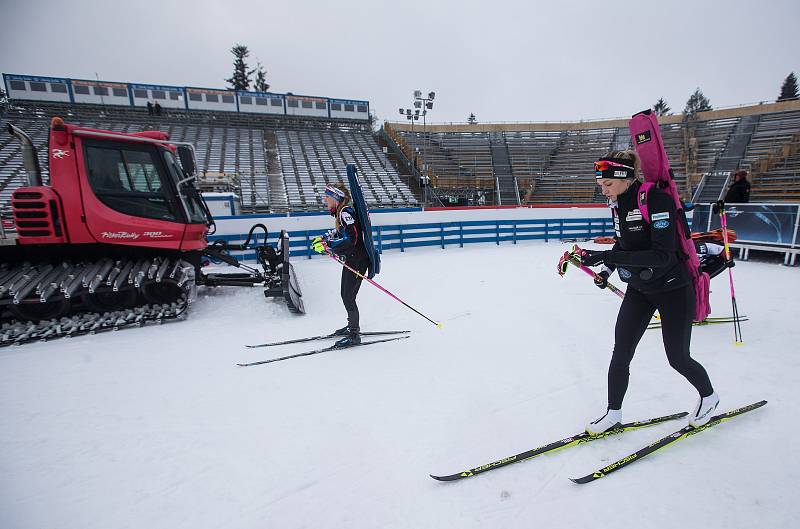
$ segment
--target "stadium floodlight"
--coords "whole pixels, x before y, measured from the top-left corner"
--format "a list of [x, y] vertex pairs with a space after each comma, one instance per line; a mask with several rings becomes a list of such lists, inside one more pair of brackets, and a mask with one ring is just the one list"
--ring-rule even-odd
[[401, 115], [404, 115], [405, 113], [404, 109], [402, 108], [400, 108], [399, 111]]
[[[432, 169], [426, 157], [426, 152], [429, 146], [431, 140], [426, 130], [426, 119], [427, 111], [433, 109], [435, 96], [435, 92], [431, 91], [427, 93], [427, 97], [423, 97], [421, 90], [413, 90], [414, 99], [413, 106], [415, 110], [407, 109], [405, 111], [406, 118], [411, 122], [411, 132], [412, 134], [411, 141], [415, 143], [415, 152], [419, 153], [420, 149], [416, 146], [417, 142], [421, 142], [421, 154], [423, 162], [423, 173]], [[423, 121], [423, 129], [422, 138], [414, 133], [414, 122], [419, 120], [421, 114]], [[427, 193], [422, 203], [427, 204]], [[403, 108], [400, 113], [403, 114]], [[416, 164], [416, 156], [415, 158], [415, 166]]]

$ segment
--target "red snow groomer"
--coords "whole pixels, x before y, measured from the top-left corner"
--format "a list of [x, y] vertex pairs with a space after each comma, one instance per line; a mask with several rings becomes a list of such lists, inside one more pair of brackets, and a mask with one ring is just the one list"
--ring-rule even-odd
[[[8, 131], [22, 143], [22, 155], [29, 186], [16, 189], [11, 198], [16, 237], [0, 234], [0, 346], [108, 330], [181, 317], [195, 295], [196, 285], [217, 286], [251, 286], [264, 284], [266, 297], [283, 296], [293, 312], [304, 312], [301, 295], [289, 259], [289, 237], [282, 231], [278, 249], [267, 244], [268, 229], [260, 223], [252, 227], [244, 245], [230, 245], [219, 239], [209, 246], [207, 236], [214, 227], [212, 216], [194, 184], [196, 163], [192, 144], [169, 141], [168, 135], [158, 130], [127, 134], [96, 130], [67, 124], [60, 118], [52, 118], [48, 151], [50, 183], [44, 186], [35, 147], [27, 133], [9, 124]], [[244, 269], [242, 273], [204, 274], [200, 266], [209, 259]], [[228, 253], [233, 250], [254, 250], [262, 270], [240, 264]], [[259, 244], [255, 231], [264, 230], [264, 244]]]

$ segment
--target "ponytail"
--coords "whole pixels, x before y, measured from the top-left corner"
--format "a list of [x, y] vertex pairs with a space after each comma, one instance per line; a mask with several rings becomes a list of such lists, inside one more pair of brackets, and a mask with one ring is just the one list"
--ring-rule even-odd
[[339, 204], [336, 211], [335, 220], [335, 225], [337, 232], [341, 226], [340, 217], [342, 210], [351, 202], [351, 196], [349, 191], [344, 184], [333, 184], [333, 186], [343, 191], [344, 193], [344, 198]]

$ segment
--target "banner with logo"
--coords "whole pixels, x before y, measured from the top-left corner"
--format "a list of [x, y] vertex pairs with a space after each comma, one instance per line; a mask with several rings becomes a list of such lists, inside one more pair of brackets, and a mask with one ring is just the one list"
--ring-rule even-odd
[[[798, 221], [800, 217], [800, 204], [731, 204], [726, 206], [726, 214], [728, 227], [736, 231], [737, 237], [737, 242], [764, 243], [793, 247], [800, 245], [800, 234], [798, 234]], [[710, 204], [702, 204], [696, 206], [693, 212], [692, 230], [696, 232], [713, 230], [721, 227], [719, 215], [712, 214]]]

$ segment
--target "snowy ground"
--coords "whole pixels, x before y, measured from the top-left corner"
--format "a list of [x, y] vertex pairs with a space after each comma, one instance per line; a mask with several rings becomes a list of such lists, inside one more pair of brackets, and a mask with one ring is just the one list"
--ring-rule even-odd
[[[575, 433], [605, 406], [606, 376], [618, 300], [574, 269], [563, 280], [555, 274], [555, 263], [567, 244], [532, 244], [386, 252], [380, 281], [409, 303], [446, 324], [441, 331], [365, 283], [359, 296], [363, 330], [413, 329], [412, 339], [247, 368], [235, 364], [307, 350], [308, 344], [271, 349], [245, 349], [242, 345], [327, 332], [345, 323], [339, 296], [339, 269], [330, 259], [297, 260], [308, 315], [295, 316], [256, 289], [216, 290], [200, 296], [186, 322], [0, 350], [0, 528], [170, 528], [425, 528], [636, 527], [798, 527], [800, 516], [796, 495], [800, 483], [797, 417], [800, 270], [767, 263], [740, 263], [734, 270], [740, 309], [752, 319], [742, 325], [746, 345], [734, 348], [729, 324], [695, 329], [692, 351], [708, 370], [727, 410], [765, 398], [769, 405], [678, 444], [596, 483], [578, 486], [566, 479], [586, 474], [683, 425], [676, 421], [563, 451], [455, 483], [434, 482], [427, 474], [457, 472]], [[667, 365], [658, 331], [648, 331], [634, 361], [624, 417], [631, 420], [687, 410], [696, 402], [693, 389]], [[714, 316], [731, 314], [726, 276], [712, 283]]]

